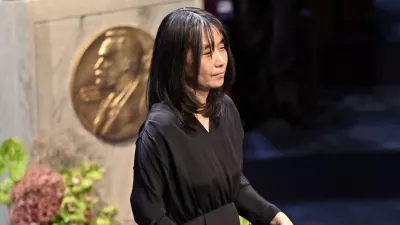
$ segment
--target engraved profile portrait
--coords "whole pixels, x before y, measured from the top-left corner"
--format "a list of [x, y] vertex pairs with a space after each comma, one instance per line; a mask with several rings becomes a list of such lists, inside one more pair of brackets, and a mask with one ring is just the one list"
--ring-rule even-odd
[[153, 45], [153, 41], [152, 37], [143, 31], [136, 28], [128, 27], [116, 27], [107, 30], [98, 35], [89, 45], [80, 56], [72, 75], [71, 86], [71, 96], [73, 105], [78, 118], [85, 128], [101, 139], [112, 141], [120, 141], [129, 139], [136, 136], [140, 126], [146, 118], [148, 112], [146, 98], [147, 83]]

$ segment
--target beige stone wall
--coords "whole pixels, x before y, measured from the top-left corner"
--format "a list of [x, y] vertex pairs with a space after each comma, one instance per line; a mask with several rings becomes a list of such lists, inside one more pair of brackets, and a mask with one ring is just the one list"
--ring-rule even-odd
[[[131, 217], [131, 211], [129, 201], [130, 190], [133, 180], [134, 141], [127, 143], [113, 145], [102, 142], [84, 130], [73, 110], [69, 94], [69, 83], [72, 66], [78, 56], [77, 52], [84, 46], [99, 32], [113, 25], [129, 25], [140, 28], [154, 36], [163, 17], [172, 10], [185, 6], [191, 6], [202, 7], [201, 0], [66, 0], [9, 1], [0, 1], [0, 49], [0, 114], [0, 140], [12, 135], [19, 137], [28, 145], [32, 142], [32, 137], [38, 130], [51, 131], [60, 131], [70, 128], [83, 131], [95, 149], [106, 158], [103, 163], [107, 170], [104, 184], [101, 193], [105, 200], [119, 207], [120, 213], [118, 220], [122, 222]], [[6, 224], [6, 210], [0, 208], [0, 225]]]
[[[33, 23], [32, 25], [29, 6], [25, 2], [17, 1], [8, 1], [4, 0], [0, 2], [0, 85], [0, 142], [10, 136], [15, 136], [21, 138], [24, 142], [24, 144], [29, 145], [34, 129], [35, 107], [33, 67], [33, 54], [32, 50], [33, 36]], [[1, 205], [0, 208], [0, 225], [4, 225], [8, 224], [7, 217], [7, 209]]]

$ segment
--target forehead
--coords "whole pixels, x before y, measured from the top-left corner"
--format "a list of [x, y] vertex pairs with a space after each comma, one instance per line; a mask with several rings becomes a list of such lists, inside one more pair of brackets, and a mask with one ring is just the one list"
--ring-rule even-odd
[[204, 44], [208, 44], [208, 43], [210, 39], [208, 38], [210, 38], [214, 39], [214, 43], [219, 43], [223, 38], [223, 36], [220, 30], [213, 26], [212, 26], [210, 30], [204, 29], [202, 33], [202, 40]]
[[98, 51], [98, 55], [103, 56], [109, 55], [113, 53], [116, 48], [116, 42], [114, 38], [109, 38], [111, 37], [107, 38], [102, 42], [102, 43]]

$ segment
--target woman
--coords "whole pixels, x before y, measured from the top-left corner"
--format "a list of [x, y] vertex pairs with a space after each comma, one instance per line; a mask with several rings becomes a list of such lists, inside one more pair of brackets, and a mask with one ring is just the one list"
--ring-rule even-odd
[[174, 11], [165, 17], [160, 26], [156, 36], [150, 72], [148, 91], [150, 113], [142, 126], [136, 145], [134, 179], [131, 201], [132, 210], [136, 221], [139, 225], [167, 225], [182, 224], [187, 225], [214, 224], [239, 225], [238, 214], [256, 224], [269, 224], [292, 225], [287, 216], [276, 207], [257, 194], [242, 174], [242, 150], [243, 132], [238, 112], [232, 100], [223, 93], [231, 86], [235, 74], [233, 58], [229, 46], [229, 40], [222, 24], [212, 15], [200, 9], [192, 8], [182, 8]]

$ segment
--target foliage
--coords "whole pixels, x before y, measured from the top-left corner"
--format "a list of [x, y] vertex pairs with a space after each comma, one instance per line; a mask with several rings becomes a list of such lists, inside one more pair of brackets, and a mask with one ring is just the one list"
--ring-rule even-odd
[[[27, 155], [23, 145], [17, 139], [11, 138], [5, 141], [0, 149], [0, 176], [7, 170], [10, 177], [5, 179], [0, 185], [0, 203], [13, 207], [15, 204], [20, 208], [28, 207], [24, 204], [32, 204], [32, 201], [18, 200], [16, 196], [24, 196], [27, 191], [41, 186], [36, 183], [43, 184], [44, 179], [49, 184], [58, 180], [53, 177], [59, 176], [63, 187], [62, 190], [59, 185], [52, 188], [44, 187], [50, 196], [54, 199], [55, 193], [61, 190], [60, 202], [57, 206], [56, 210], [56, 214], [50, 222], [43, 223], [38, 221], [32, 223], [38, 224], [67, 225], [71, 224], [78, 225], [113, 225], [115, 216], [118, 214], [118, 210], [113, 205], [104, 205], [100, 203], [100, 199], [95, 193], [93, 186], [97, 180], [101, 180], [104, 170], [97, 164], [91, 163], [87, 160], [82, 160], [80, 164], [76, 166], [67, 166], [63, 165], [60, 167], [52, 163], [51, 168], [41, 165], [52, 158], [42, 154], [39, 160], [42, 163], [27, 167]], [[34, 201], [39, 204], [40, 199], [33, 193], [43, 193], [41, 191], [31, 192], [28, 191]], [[73, 162], [73, 157], [68, 160]], [[56, 167], [64, 169], [55, 169]], [[43, 196], [41, 199], [47, 199]], [[51, 200], [42, 200], [46, 202]], [[12, 217], [12, 211], [9, 216]]]
[[249, 221], [248, 221], [244, 218], [240, 216], [239, 215], [240, 225], [251, 225]]
[[67, 186], [61, 207], [60, 214], [56, 219], [54, 225], [61, 225], [73, 223], [79, 225], [84, 225], [88, 224], [95, 225], [113, 225], [114, 219], [118, 212], [116, 208], [113, 206], [108, 205], [98, 209], [99, 197], [94, 194], [93, 187], [94, 182], [102, 178], [103, 169], [96, 164], [91, 164], [87, 161], [83, 160], [80, 166], [60, 171], [64, 178], [64, 181]]
[[11, 203], [10, 193], [12, 188], [14, 184], [12, 180], [9, 178], [5, 178], [0, 184], [0, 203], [7, 205], [10, 205]]
[[0, 184], [0, 203], [7, 205], [11, 205], [11, 200], [10, 195], [12, 188], [16, 182], [17, 182], [23, 178], [26, 169], [27, 163], [27, 155], [23, 145], [20, 142], [20, 141], [14, 138], [9, 138], [3, 142], [0, 148], [0, 178], [6, 171], [10, 177], [5, 178]]

